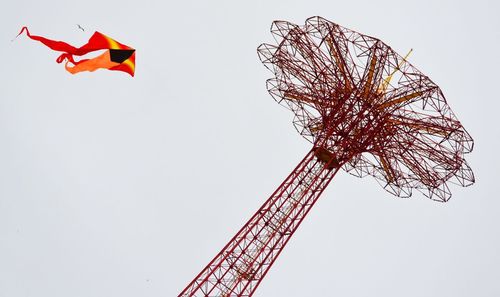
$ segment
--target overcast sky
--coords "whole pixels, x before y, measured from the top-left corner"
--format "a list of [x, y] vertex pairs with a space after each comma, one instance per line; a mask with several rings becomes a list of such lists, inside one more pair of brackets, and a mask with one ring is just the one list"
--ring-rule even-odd
[[[310, 144], [296, 133], [291, 123], [293, 114], [275, 103], [266, 91], [265, 81], [271, 74], [261, 65], [255, 50], [260, 43], [273, 41], [269, 31], [272, 20], [280, 19], [302, 24], [309, 16], [320, 15], [346, 27], [381, 39], [402, 54], [414, 49], [409, 61], [441, 87], [452, 109], [475, 140], [475, 149], [468, 157], [478, 183], [468, 188], [452, 187], [453, 197], [447, 204], [433, 202], [416, 192], [411, 199], [397, 199], [386, 192], [370, 177], [359, 179], [343, 172], [338, 174], [305, 220], [253, 296], [264, 297], [344, 296], [477, 297], [500, 296], [499, 136], [498, 53], [500, 42], [499, 2], [495, 1], [312, 1], [99, 1], [35, 1], [11, 0], [1, 4], [0, 51], [2, 58], [0, 98], [0, 297], [99, 297], [176, 296], [249, 218], [310, 149]], [[121, 72], [103, 71], [70, 75], [55, 60], [58, 54], [24, 36], [10, 42], [24, 24], [32, 33], [82, 46], [95, 29], [137, 49], [136, 78]]]

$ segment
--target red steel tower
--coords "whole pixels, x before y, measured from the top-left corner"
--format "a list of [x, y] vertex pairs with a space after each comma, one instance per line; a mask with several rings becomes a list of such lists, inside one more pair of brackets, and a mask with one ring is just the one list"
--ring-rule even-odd
[[400, 197], [410, 197], [414, 188], [435, 201], [446, 202], [452, 196], [447, 184], [455, 183], [466, 187], [474, 183], [474, 176], [463, 156], [473, 149], [473, 140], [450, 109], [440, 88], [397, 53], [378, 39], [347, 29], [320, 17], [311, 17], [301, 27], [281, 20], [273, 22], [271, 29], [277, 44], [262, 44], [258, 49], [259, 58], [275, 76], [267, 81], [268, 90], [275, 100], [295, 112], [294, 124], [299, 133], [313, 144], [312, 148], [292, 172], [241, 229], [179, 295], [204, 297], [213, 296], [251, 296], [300, 224], [340, 168], [358, 177], [372, 175], [389, 192]]

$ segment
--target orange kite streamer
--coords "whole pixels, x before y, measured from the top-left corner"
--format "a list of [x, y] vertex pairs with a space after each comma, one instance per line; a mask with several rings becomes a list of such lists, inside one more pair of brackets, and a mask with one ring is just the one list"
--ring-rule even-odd
[[[28, 37], [42, 43], [53, 50], [63, 52], [56, 60], [57, 63], [61, 63], [66, 59], [65, 67], [67, 71], [73, 74], [85, 71], [94, 71], [98, 69], [106, 69], [126, 72], [134, 77], [135, 69], [135, 49], [122, 44], [107, 36], [97, 31], [92, 35], [87, 44], [77, 48], [64, 42], [52, 40], [39, 36], [31, 35], [27, 27], [23, 27], [18, 35], [19, 37], [25, 30]], [[73, 56], [81, 56], [98, 50], [106, 50], [104, 53], [94, 58], [75, 61]]]

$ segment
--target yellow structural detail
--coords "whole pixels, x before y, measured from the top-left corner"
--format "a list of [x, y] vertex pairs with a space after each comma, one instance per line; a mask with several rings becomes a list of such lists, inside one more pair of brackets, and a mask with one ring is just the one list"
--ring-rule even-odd
[[422, 91], [418, 91], [418, 92], [413, 93], [400, 97], [384, 103], [378, 106], [377, 109], [380, 110], [388, 107], [394, 105], [404, 102], [408, 101], [414, 98], [422, 95], [423, 93]]
[[441, 126], [438, 128], [433, 127], [425, 125], [426, 124], [413, 123], [405, 122], [400, 120], [394, 119], [388, 119], [388, 122], [395, 126], [402, 125], [404, 125], [411, 128], [416, 129], [430, 133], [430, 134], [439, 135], [446, 137], [451, 131], [446, 127]]
[[370, 91], [373, 84], [372, 82], [375, 70], [375, 68], [377, 61], [377, 57], [374, 52], [373, 54], [370, 63], [368, 75], [367, 79], [364, 86], [363, 97], [369, 101], [371, 101], [369, 97]]
[[317, 101], [313, 99], [301, 94], [296, 94], [288, 91], [284, 91], [284, 96], [286, 99], [300, 101], [308, 103], [317, 103]]
[[386, 175], [387, 180], [389, 183], [393, 182], [394, 178], [394, 176], [392, 172], [392, 168], [390, 166], [388, 162], [383, 154], [380, 154], [379, 157], [383, 168], [386, 173], [387, 177]]
[[407, 53], [403, 59], [388, 77], [385, 78], [379, 87], [378, 92], [382, 94], [385, 93], [386, 90], [389, 84], [392, 79], [393, 75], [399, 70], [403, 63], [407, 61], [407, 59], [411, 53], [412, 53], [413, 49], [409, 49], [411, 50]]
[[330, 51], [330, 55], [333, 57], [341, 72], [344, 78], [346, 91], [347, 90], [348, 92], [351, 88], [350, 81], [349, 75], [348, 77], [343, 61], [340, 58], [336, 48], [331, 38], [330, 37], [326, 37], [326, 39], [325, 39]]

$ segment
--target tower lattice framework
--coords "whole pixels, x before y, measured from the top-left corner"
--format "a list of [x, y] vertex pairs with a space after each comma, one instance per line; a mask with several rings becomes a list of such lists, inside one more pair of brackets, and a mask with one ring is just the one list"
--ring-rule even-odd
[[178, 296], [207, 297], [251, 296], [300, 224], [339, 169], [360, 177], [371, 175], [389, 192], [400, 197], [410, 197], [414, 188], [433, 200], [447, 202], [451, 196], [448, 183], [468, 186], [474, 183], [474, 174], [463, 156], [473, 150], [473, 141], [449, 107], [440, 88], [406, 60], [408, 56], [402, 57], [380, 40], [345, 28], [320, 17], [311, 17], [303, 27], [283, 21], [275, 21], [270, 29], [277, 44], [262, 44], [258, 50], [260, 59], [275, 76], [267, 81], [268, 90], [275, 100], [295, 113], [294, 124], [299, 133], [313, 144], [311, 150], [264, 204], [217, 255]]

